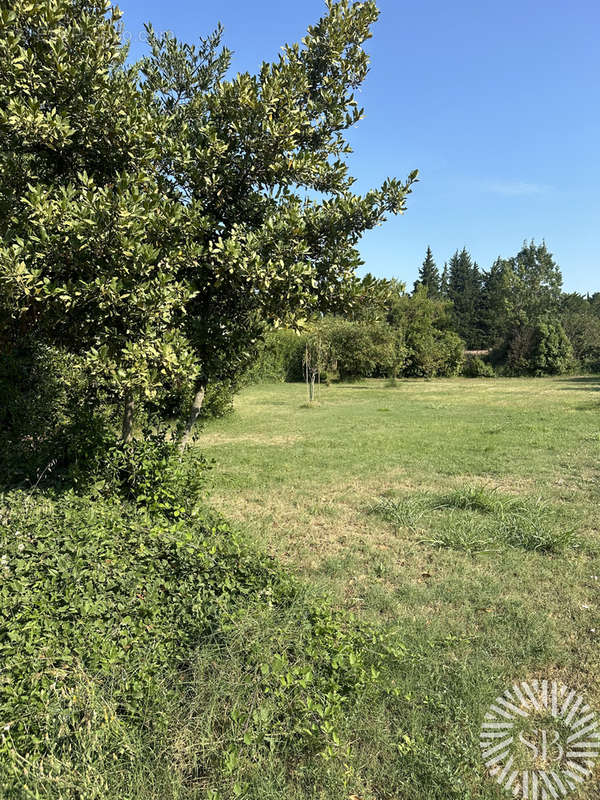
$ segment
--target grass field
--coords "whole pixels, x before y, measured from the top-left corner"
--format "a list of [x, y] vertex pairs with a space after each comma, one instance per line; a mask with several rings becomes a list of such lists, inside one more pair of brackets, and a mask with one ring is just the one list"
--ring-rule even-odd
[[[360, 783], [363, 798], [505, 797], [485, 773], [478, 745], [480, 723], [489, 704], [515, 681], [555, 679], [582, 693], [593, 708], [600, 710], [600, 378], [404, 381], [390, 387], [383, 381], [321, 387], [320, 405], [307, 408], [304, 387], [292, 384], [248, 387], [236, 400], [235, 415], [208, 424], [198, 440], [203, 452], [214, 460], [209, 501], [317, 589], [329, 593], [335, 603], [388, 627], [405, 643], [409, 656], [398, 664], [397, 683], [403, 689], [394, 716], [363, 715], [364, 732], [373, 739], [364, 773], [377, 775], [376, 783]], [[599, 770], [575, 797], [600, 797]]]

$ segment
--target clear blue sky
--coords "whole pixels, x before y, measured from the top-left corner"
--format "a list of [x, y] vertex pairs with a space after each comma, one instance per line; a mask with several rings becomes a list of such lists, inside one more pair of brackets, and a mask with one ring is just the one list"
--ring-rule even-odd
[[[511, 256], [526, 238], [544, 239], [562, 268], [567, 291], [599, 291], [600, 287], [600, 5], [598, 0], [411, 0], [379, 0], [381, 16], [368, 47], [372, 60], [371, 71], [358, 99], [367, 114], [351, 135], [351, 166], [361, 191], [378, 184], [389, 175], [404, 177], [412, 168], [419, 168], [421, 180], [410, 199], [407, 213], [366, 234], [360, 245], [367, 271], [412, 282], [429, 243], [439, 266], [458, 248], [467, 247], [482, 268], [488, 268], [497, 255]], [[142, 53], [143, 23], [150, 19], [156, 30], [169, 30], [189, 42], [213, 29], [218, 20], [225, 25], [225, 42], [234, 52], [234, 69], [255, 71], [262, 61], [274, 58], [284, 42], [298, 41], [324, 11], [322, 0], [219, 0], [120, 0], [133, 57]]]

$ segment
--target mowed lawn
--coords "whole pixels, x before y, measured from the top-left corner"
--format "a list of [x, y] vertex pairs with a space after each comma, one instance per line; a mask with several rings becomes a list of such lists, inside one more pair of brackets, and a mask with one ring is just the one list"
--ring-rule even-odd
[[[578, 691], [600, 713], [600, 378], [584, 377], [547, 379], [407, 380], [390, 387], [383, 381], [322, 386], [319, 406], [307, 407], [304, 387], [295, 383], [249, 387], [236, 398], [234, 415], [206, 424], [198, 445], [215, 463], [210, 478], [209, 501], [231, 520], [249, 530], [263, 546], [336, 604], [387, 627], [406, 644], [407, 656], [397, 668], [401, 694], [395, 715], [364, 720], [365, 731], [376, 741], [367, 759], [379, 758], [375, 793], [364, 797], [456, 798], [505, 796], [485, 773], [479, 751], [479, 726], [490, 702], [516, 681], [557, 680]], [[600, 772], [573, 797], [600, 797]]]

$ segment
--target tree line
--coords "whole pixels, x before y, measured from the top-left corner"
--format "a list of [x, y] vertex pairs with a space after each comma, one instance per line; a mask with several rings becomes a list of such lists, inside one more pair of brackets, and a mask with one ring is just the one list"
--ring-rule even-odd
[[570, 345], [572, 366], [595, 370], [600, 369], [600, 292], [585, 295], [562, 292], [563, 281], [561, 271], [545, 243], [538, 244], [532, 241], [524, 243], [520, 251], [512, 258], [498, 258], [488, 270], [481, 270], [465, 248], [456, 252], [440, 271], [428, 247], [413, 290], [426, 289], [428, 296], [450, 302], [453, 329], [460, 335], [469, 350], [485, 349], [496, 350], [496, 357], [501, 361], [503, 355], [516, 370], [522, 357], [517, 352], [540, 326], [553, 335], [563, 348], [565, 367], [568, 360]]
[[600, 293], [586, 296], [562, 291], [562, 273], [545, 244], [526, 242], [514, 257], [496, 260], [488, 271], [481, 270], [465, 248], [456, 252], [440, 272], [429, 247], [411, 293], [400, 279], [377, 279], [370, 273], [354, 283], [351, 303], [336, 316], [314, 316], [303, 338], [286, 337], [285, 332], [273, 333], [250, 375], [251, 379], [301, 379], [303, 354], [307, 346], [319, 351], [323, 373], [336, 374], [342, 379], [384, 376], [395, 377], [436, 377], [464, 374], [471, 376], [559, 374], [575, 370], [600, 371]]

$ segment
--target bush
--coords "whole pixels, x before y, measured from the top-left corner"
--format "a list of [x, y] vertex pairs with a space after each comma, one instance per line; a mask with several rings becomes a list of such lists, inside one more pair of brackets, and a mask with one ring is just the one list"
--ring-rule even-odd
[[[402, 651], [388, 649], [382, 635], [305, 594], [298, 582], [275, 567], [272, 558], [256, 552], [219, 520], [197, 514], [184, 522], [155, 518], [122, 502], [91, 500], [68, 493], [55, 499], [17, 492], [0, 498], [0, 621], [3, 635], [0, 641], [0, 783], [6, 800], [40, 797], [76, 800], [83, 798], [198, 798], [198, 780], [217, 797], [232, 797], [261, 777], [266, 763], [275, 758], [297, 765], [301, 759], [327, 759], [346, 751], [340, 739], [344, 718], [360, 694], [379, 681], [384, 687], [386, 660], [397, 660]], [[235, 697], [223, 694], [227, 685], [207, 684], [207, 677], [221, 674], [235, 689]], [[182, 742], [177, 726], [183, 720], [194, 729], [194, 740]], [[201, 685], [203, 702], [189, 717]], [[202, 744], [208, 726], [213, 734], [207, 744]], [[261, 636], [247, 635], [258, 626]]]
[[451, 331], [445, 331], [436, 336], [435, 349], [437, 357], [435, 374], [440, 377], [447, 377], [459, 375], [464, 361], [464, 342], [457, 334]]
[[285, 328], [268, 332], [260, 349], [256, 360], [245, 376], [245, 382], [250, 383], [267, 383], [288, 381], [292, 382], [304, 380], [302, 362], [305, 345], [305, 337]]
[[161, 514], [171, 519], [192, 514], [198, 502], [208, 464], [198, 449], [193, 446], [180, 453], [178, 441], [169, 437], [169, 432], [160, 428], [154, 431], [144, 430], [141, 438], [135, 438], [126, 443], [117, 442], [108, 447], [97, 467], [97, 474], [87, 478], [88, 487], [91, 483], [95, 491], [105, 496], [116, 495], [156, 514]]
[[564, 317], [563, 324], [574, 351], [574, 356], [582, 370], [590, 372], [600, 372], [600, 319], [590, 312], [586, 313], [570, 313]]
[[19, 347], [0, 353], [0, 465], [1, 485], [6, 488], [18, 485], [32, 485], [43, 480], [54, 479], [61, 471], [63, 480], [67, 482], [71, 480], [70, 470], [81, 472], [84, 465], [102, 452], [114, 421], [84, 369], [80, 360], [57, 349], [38, 345], [34, 342], [23, 341]]
[[561, 324], [555, 321], [542, 321], [533, 326], [518, 326], [514, 328], [504, 343], [491, 355], [494, 361], [503, 365], [508, 375], [528, 375], [537, 376], [563, 374], [572, 369], [574, 363], [572, 346]]
[[449, 377], [459, 374], [464, 360], [464, 343], [457, 334], [450, 331], [437, 331], [432, 328], [420, 328], [410, 329], [406, 333], [407, 349], [407, 357], [406, 364], [403, 374], [408, 377]]
[[324, 337], [329, 343], [333, 361], [336, 366], [340, 380], [353, 380], [392, 374], [397, 357], [397, 341], [393, 328], [382, 322], [355, 322], [341, 318], [331, 318], [323, 323], [321, 327]]
[[469, 355], [466, 358], [462, 371], [462, 376], [472, 378], [487, 377], [495, 377], [495, 372], [492, 366], [484, 361], [483, 359], [477, 356]]

